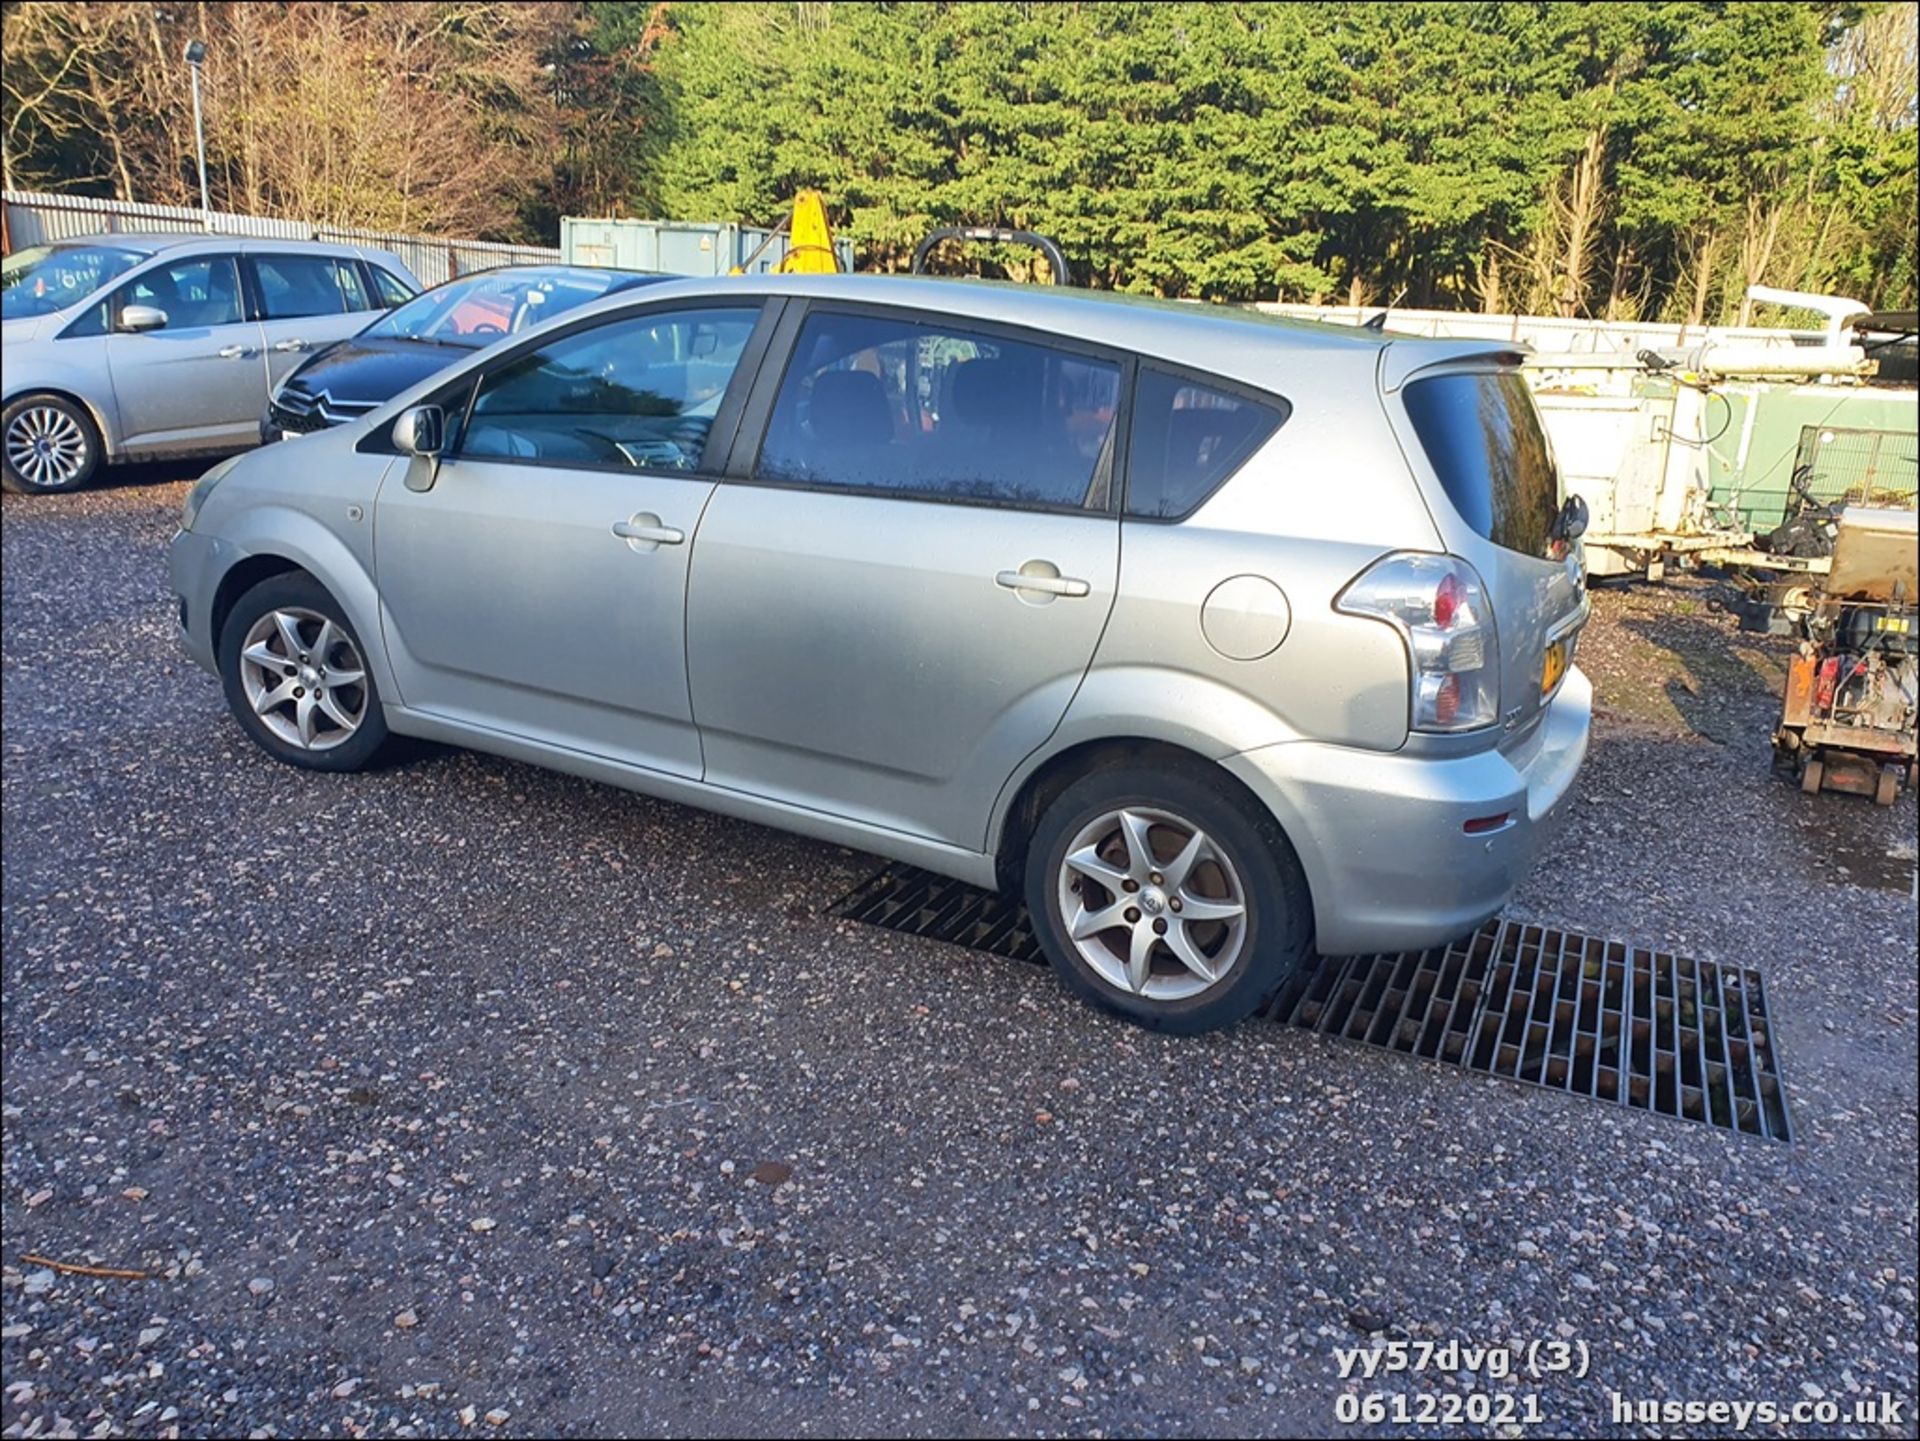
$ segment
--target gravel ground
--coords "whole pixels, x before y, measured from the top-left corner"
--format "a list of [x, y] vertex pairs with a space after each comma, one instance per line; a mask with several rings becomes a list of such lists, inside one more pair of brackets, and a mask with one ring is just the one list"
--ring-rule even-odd
[[[1601, 592], [1583, 658], [1600, 689], [1595, 744], [1565, 837], [1515, 903], [1526, 914], [1765, 970], [1799, 1141], [1782, 1147], [1257, 1024], [1198, 1041], [1155, 1038], [1072, 1005], [1043, 970], [888, 935], [823, 913], [876, 863], [856, 854], [489, 758], [438, 751], [368, 778], [301, 777], [254, 752], [174, 643], [161, 562], [184, 486], [153, 475], [76, 497], [4, 503], [4, 1434], [1337, 1434], [1340, 1394], [1535, 1396], [1545, 1434], [1642, 1434], [1611, 1419], [1610, 1391], [1635, 1400], [1903, 1398], [1906, 1418], [1864, 1434], [1913, 1435], [1916, 1379], [1916, 982], [1913, 806], [1803, 797], [1767, 774], [1779, 644], [1738, 637], [1689, 590]], [[1490, 1345], [1568, 1339], [1591, 1348], [1587, 1378], [1439, 1374], [1342, 1381], [1334, 1348], [1405, 1338]], [[57, 1272], [26, 1256], [148, 1272], [136, 1281]]]

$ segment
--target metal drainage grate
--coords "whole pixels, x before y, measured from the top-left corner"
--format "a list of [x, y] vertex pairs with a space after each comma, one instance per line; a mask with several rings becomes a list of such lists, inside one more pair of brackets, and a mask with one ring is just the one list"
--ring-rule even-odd
[[[1311, 958], [1281, 989], [1265, 1012], [1269, 1019], [1406, 1054], [1786, 1143], [1792, 1134], [1763, 982], [1757, 970], [1703, 962], [1558, 929], [1496, 918], [1476, 933], [1443, 949], [1361, 957]], [[1031, 962], [1045, 962], [1024, 908], [1002, 896], [906, 866], [889, 866], [831, 908], [841, 917]]]

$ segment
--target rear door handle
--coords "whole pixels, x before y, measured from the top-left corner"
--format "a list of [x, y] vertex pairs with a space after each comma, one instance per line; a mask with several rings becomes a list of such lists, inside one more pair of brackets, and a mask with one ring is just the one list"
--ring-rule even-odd
[[685, 532], [662, 524], [657, 516], [642, 514], [627, 520], [617, 521], [612, 526], [612, 534], [633, 544], [636, 549], [645, 544], [679, 545], [685, 541]]
[[248, 347], [240, 345], [229, 345], [219, 349], [217, 353], [218, 357], [226, 359], [243, 358], [251, 353]]
[[996, 584], [1009, 590], [1037, 592], [1053, 596], [1080, 598], [1090, 594], [1090, 584], [1085, 580], [1057, 575], [1033, 574], [1020, 570], [1001, 571], [996, 577]]
[[275, 342], [272, 349], [277, 352], [297, 352], [304, 351], [307, 347], [306, 341], [296, 338]]

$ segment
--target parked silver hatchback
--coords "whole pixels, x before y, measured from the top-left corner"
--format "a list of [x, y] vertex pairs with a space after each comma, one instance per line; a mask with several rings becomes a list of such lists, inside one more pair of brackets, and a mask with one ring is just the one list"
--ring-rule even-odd
[[22, 249], [0, 264], [0, 352], [4, 357], [1, 479], [8, 490], [28, 493], [71, 491], [88, 483], [101, 463], [232, 451], [256, 445], [269, 391], [313, 352], [361, 331], [378, 313], [417, 294], [418, 283], [396, 255], [362, 246], [198, 233], [90, 236]]
[[1309, 954], [1422, 948], [1464, 934], [1502, 906], [1537, 853], [1586, 751], [1591, 691], [1571, 659], [1586, 613], [1576, 504], [1563, 509], [1553, 459], [1510, 347], [1279, 322], [1244, 311], [1019, 287], [902, 278], [770, 276], [666, 283], [592, 304], [425, 381], [362, 421], [217, 465], [192, 491], [170, 561], [187, 650], [220, 678], [239, 724], [272, 756], [310, 769], [360, 770], [398, 733], [470, 746], [838, 842], [1023, 895], [1058, 973], [1080, 994], [1147, 1025], [1196, 1032], [1244, 1018]]

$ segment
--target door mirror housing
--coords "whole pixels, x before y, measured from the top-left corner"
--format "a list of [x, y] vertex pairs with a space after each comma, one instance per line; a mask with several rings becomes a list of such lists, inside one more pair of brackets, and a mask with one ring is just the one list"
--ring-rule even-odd
[[169, 321], [168, 313], [157, 307], [140, 304], [128, 304], [122, 308], [117, 329], [127, 333], [142, 333], [165, 328]]
[[416, 457], [438, 458], [445, 444], [445, 416], [442, 407], [435, 405], [421, 405], [403, 411], [394, 424], [393, 445], [403, 454]]

